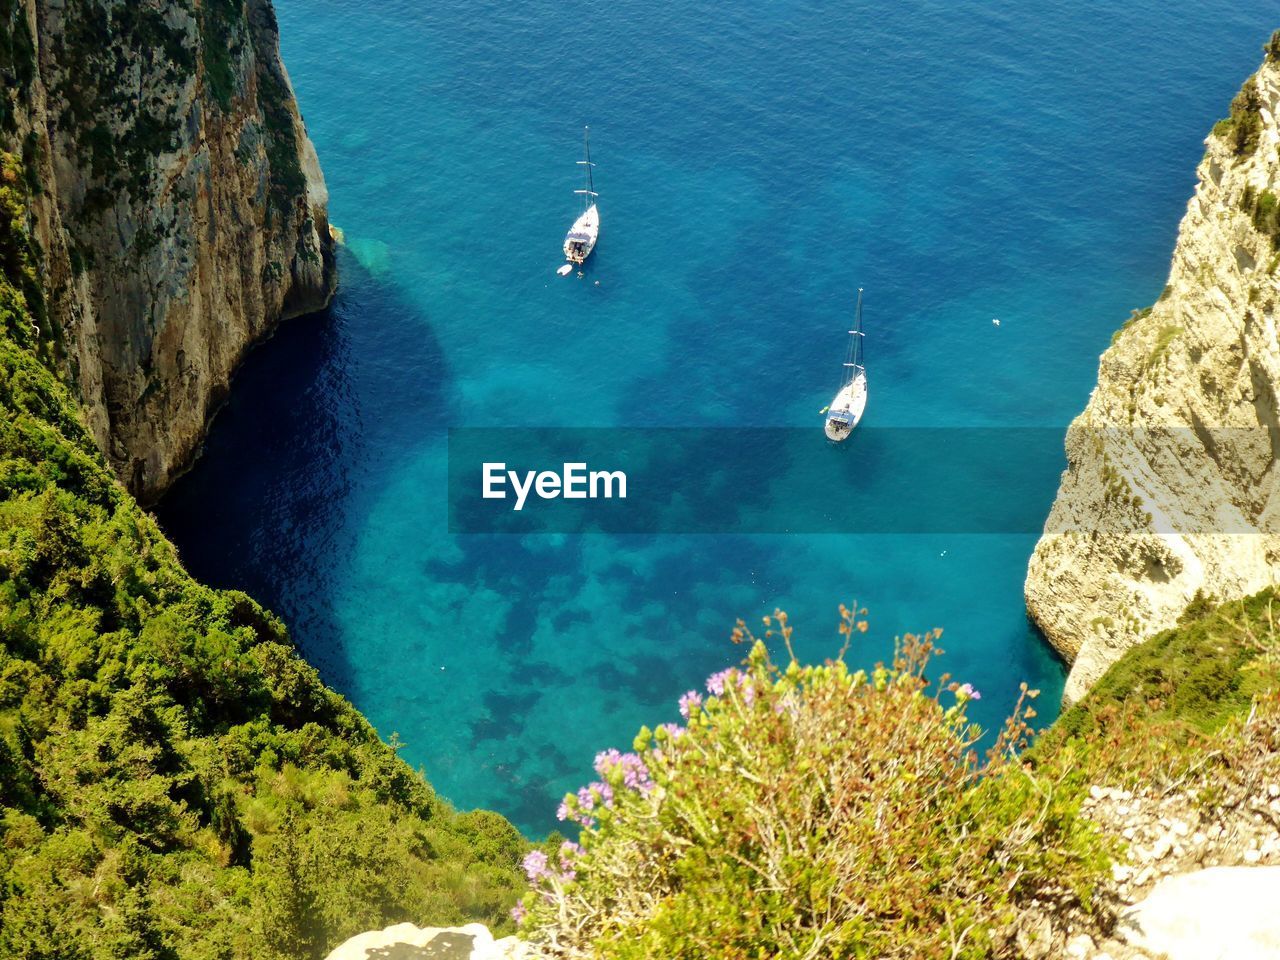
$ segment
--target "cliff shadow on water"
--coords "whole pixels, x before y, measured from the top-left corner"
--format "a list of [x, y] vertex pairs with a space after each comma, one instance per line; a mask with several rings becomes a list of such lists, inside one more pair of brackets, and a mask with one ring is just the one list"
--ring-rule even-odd
[[[413, 450], [413, 443], [381, 443], [375, 433], [405, 438], [442, 431], [448, 417], [449, 375], [440, 345], [427, 318], [396, 291], [365, 270], [352, 255], [338, 255], [344, 282], [332, 304], [320, 313], [285, 321], [271, 339], [253, 350], [237, 374], [227, 403], [216, 415], [197, 464], [175, 483], [153, 511], [193, 575], [212, 586], [242, 589], [285, 618], [294, 641], [327, 682], [350, 695], [351, 667], [333, 602], [342, 562], [352, 556], [369, 500], [366, 480], [389, 467], [377, 452]], [[395, 364], [368, 363], [358, 357], [396, 357]], [[369, 397], [396, 399], [367, 411]], [[367, 377], [377, 382], [376, 392], [359, 388]]]

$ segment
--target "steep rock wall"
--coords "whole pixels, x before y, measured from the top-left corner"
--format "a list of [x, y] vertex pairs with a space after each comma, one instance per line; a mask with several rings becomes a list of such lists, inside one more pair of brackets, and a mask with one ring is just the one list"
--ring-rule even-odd
[[1263, 65], [1232, 103], [1231, 116], [1214, 127], [1198, 170], [1199, 184], [1182, 221], [1166, 290], [1149, 310], [1136, 312], [1101, 358], [1097, 388], [1067, 434], [1068, 465], [1045, 529], [1031, 559], [1025, 589], [1028, 611], [1056, 649], [1072, 664], [1065, 699], [1077, 700], [1111, 663], [1137, 642], [1174, 624], [1198, 593], [1224, 600], [1248, 595], [1276, 582], [1280, 571], [1280, 473], [1280, 343], [1275, 322], [1280, 276], [1280, 48], [1274, 39]]
[[209, 416], [225, 396], [230, 378], [246, 351], [282, 318], [321, 309], [336, 287], [324, 181], [279, 55], [277, 26], [270, 0], [0, 0], [0, 67], [6, 83], [0, 134], [33, 170], [32, 230], [41, 247], [46, 283], [41, 335], [77, 386], [94, 436], [119, 475], [142, 500], [154, 499], [197, 454]]

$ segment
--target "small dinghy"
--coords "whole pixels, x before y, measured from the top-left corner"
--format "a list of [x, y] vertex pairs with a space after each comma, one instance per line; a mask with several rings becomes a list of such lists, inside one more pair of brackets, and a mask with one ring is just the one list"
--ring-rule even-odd
[[589, 144], [589, 127], [584, 127], [584, 161], [577, 162], [585, 168], [585, 188], [574, 192], [583, 197], [583, 208], [564, 239], [563, 251], [567, 262], [558, 269], [558, 274], [566, 275], [572, 271], [575, 265], [581, 266], [592, 252], [598, 240], [600, 224], [599, 214], [596, 199], [598, 195], [593, 188], [593, 164], [590, 159]]
[[862, 418], [867, 400], [867, 381], [863, 357], [862, 302], [862, 289], [859, 287], [854, 327], [850, 332], [849, 351], [841, 386], [825, 413], [824, 431], [827, 437], [834, 442], [840, 442], [847, 438]]

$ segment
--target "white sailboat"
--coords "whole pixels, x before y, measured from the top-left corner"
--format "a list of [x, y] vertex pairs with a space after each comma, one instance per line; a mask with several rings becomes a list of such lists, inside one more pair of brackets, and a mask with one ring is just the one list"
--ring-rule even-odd
[[849, 355], [844, 365], [845, 371], [841, 386], [828, 408], [824, 412], [826, 417], [824, 427], [825, 434], [832, 441], [839, 442], [847, 438], [863, 416], [868, 394], [866, 373], [863, 358], [862, 299], [862, 288], [859, 287], [854, 328], [850, 332]]
[[585, 188], [574, 192], [583, 197], [583, 210], [565, 236], [563, 248], [566, 262], [557, 272], [563, 276], [571, 272], [575, 265], [581, 266], [594, 249], [599, 236], [600, 220], [596, 201], [598, 194], [594, 191], [592, 170], [594, 165], [590, 160], [589, 143], [589, 127], [584, 127], [584, 144], [585, 160], [577, 162], [585, 168]]

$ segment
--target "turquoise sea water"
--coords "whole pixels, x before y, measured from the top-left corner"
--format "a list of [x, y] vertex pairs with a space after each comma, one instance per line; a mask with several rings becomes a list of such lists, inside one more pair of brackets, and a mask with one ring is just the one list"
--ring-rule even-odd
[[[445, 528], [446, 428], [453, 426], [805, 426], [821, 445], [819, 412], [836, 386], [854, 288], [865, 286], [871, 402], [866, 423], [878, 426], [1064, 426], [1088, 398], [1099, 353], [1128, 311], [1157, 297], [1206, 131], [1260, 57], [1260, 43], [1276, 24], [1234, 2], [1090, 4], [1063, 3], [611, 3], [277, 0], [285, 59], [328, 180], [332, 221], [346, 231], [340, 296], [328, 314], [291, 323], [249, 360], [197, 466], [163, 503], [159, 515], [197, 576], [248, 589], [287, 618], [305, 655], [387, 735], [397, 731], [438, 790], [461, 806], [496, 807], [533, 834], [551, 829], [558, 796], [586, 778], [596, 750], [629, 742], [639, 725], [674, 719], [676, 697], [740, 654], [726, 639], [735, 619], [787, 608], [805, 656], [834, 652], [837, 603], [854, 599], [870, 608], [872, 629], [852, 655], [867, 662], [886, 655], [895, 632], [945, 626], [946, 668], [983, 691], [978, 719], [997, 724], [1025, 679], [1044, 690], [1047, 716], [1060, 693], [1063, 670], [1025, 620], [1020, 589], [1035, 535], [450, 536]], [[603, 231], [586, 279], [555, 277], [562, 234], [573, 215], [582, 123], [591, 123]], [[1058, 465], [1010, 494], [1050, 507]], [[899, 462], [904, 473], [931, 469], [917, 452]]]

